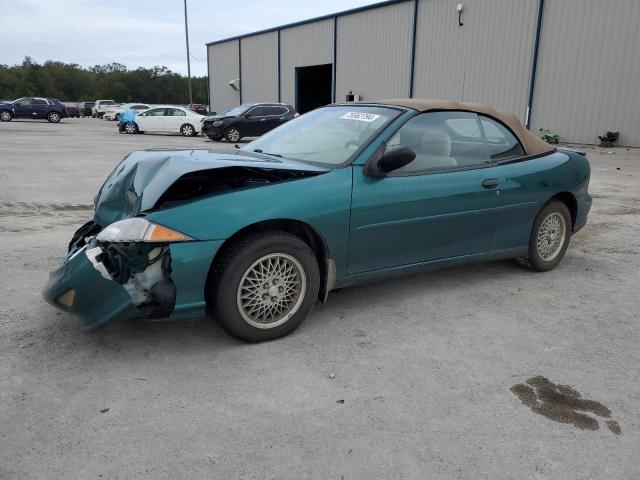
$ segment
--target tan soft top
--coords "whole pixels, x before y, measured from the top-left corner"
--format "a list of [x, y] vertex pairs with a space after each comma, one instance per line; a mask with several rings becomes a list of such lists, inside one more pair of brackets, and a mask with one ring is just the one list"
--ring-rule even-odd
[[474, 112], [486, 115], [495, 118], [507, 126], [518, 138], [523, 146], [527, 155], [533, 155], [546, 153], [554, 150], [556, 148], [547, 143], [525, 128], [516, 115], [510, 112], [501, 111], [487, 105], [471, 103], [460, 103], [441, 100], [415, 99], [388, 99], [372, 102], [361, 102], [364, 103], [369, 103], [404, 106], [419, 111], [444, 110], [454, 110]]

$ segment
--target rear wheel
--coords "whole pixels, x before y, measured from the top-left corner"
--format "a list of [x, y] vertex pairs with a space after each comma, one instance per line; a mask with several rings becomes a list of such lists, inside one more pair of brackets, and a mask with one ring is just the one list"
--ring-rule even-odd
[[185, 124], [180, 127], [180, 133], [184, 136], [194, 136], [196, 135], [196, 131], [194, 127], [190, 124]]
[[57, 123], [60, 121], [61, 117], [59, 113], [55, 112], [49, 112], [49, 113], [47, 116], [47, 120], [52, 123]]
[[235, 338], [247, 342], [257, 342], [275, 339], [291, 333], [302, 323], [316, 302], [320, 281], [319, 268], [314, 254], [307, 244], [291, 234], [277, 231], [256, 233], [241, 239], [226, 250], [214, 266], [208, 283], [207, 294], [212, 314], [225, 331]]
[[11, 121], [12, 117], [11, 112], [7, 110], [4, 110], [0, 111], [0, 121], [5, 122]]
[[529, 245], [529, 256], [517, 258], [520, 264], [531, 269], [542, 272], [551, 270], [557, 266], [564, 256], [570, 240], [572, 224], [571, 215], [566, 205], [559, 201], [551, 201], [538, 214], [534, 222]]
[[239, 141], [242, 137], [240, 132], [237, 128], [233, 127], [231, 127], [226, 129], [224, 133], [224, 137], [231, 143], [235, 143]]

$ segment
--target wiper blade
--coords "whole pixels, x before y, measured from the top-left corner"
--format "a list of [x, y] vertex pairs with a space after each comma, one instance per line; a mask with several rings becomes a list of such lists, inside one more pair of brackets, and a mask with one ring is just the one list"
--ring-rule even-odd
[[280, 158], [282, 158], [282, 155], [273, 153], [264, 152], [263, 150], [259, 149], [254, 149], [253, 152], [259, 153], [263, 154]]

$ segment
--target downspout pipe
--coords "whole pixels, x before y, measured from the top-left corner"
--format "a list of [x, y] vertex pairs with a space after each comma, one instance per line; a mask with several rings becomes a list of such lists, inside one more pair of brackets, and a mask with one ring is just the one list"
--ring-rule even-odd
[[413, 13], [412, 39], [411, 56], [410, 70], [409, 81], [409, 98], [413, 98], [414, 82], [415, 59], [416, 47], [417, 24], [418, 6], [418, 0], [414, 0]]
[[531, 72], [527, 105], [525, 126], [528, 130], [531, 125], [532, 108], [534, 96], [536, 78], [539, 52], [539, 47], [540, 41], [544, 7], [544, 0], [539, 0], [537, 20], [534, 42], [534, 46]]

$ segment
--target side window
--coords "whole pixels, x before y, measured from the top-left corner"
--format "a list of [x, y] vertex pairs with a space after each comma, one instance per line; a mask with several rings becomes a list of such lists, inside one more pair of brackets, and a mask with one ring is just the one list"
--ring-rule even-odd
[[179, 109], [171, 108], [172, 109], [167, 109], [167, 116], [186, 116], [186, 113], [183, 111]]
[[165, 116], [165, 110], [167, 110], [163, 108], [159, 108], [157, 109], [153, 109], [146, 112], [141, 115], [145, 116]]
[[246, 113], [250, 115], [250, 116], [255, 117], [265, 116], [267, 114], [266, 111], [266, 107], [262, 107], [258, 106], [251, 109]]
[[37, 98], [34, 98], [32, 102], [33, 105], [48, 105], [48, 103], [46, 100]]
[[505, 127], [501, 124], [485, 116], [480, 116], [481, 122], [487, 141], [487, 148], [491, 159], [496, 162], [519, 158], [525, 156], [524, 149], [512, 133]]
[[280, 116], [285, 114], [287, 110], [282, 107], [278, 106], [270, 106], [268, 107], [264, 107], [266, 114], [265, 112], [266, 115], [275, 116]]
[[429, 172], [489, 164], [490, 160], [486, 150], [479, 121], [477, 115], [469, 112], [445, 111], [423, 113], [413, 118], [403, 125], [387, 143], [387, 147], [405, 146], [412, 149], [416, 154], [415, 160], [401, 169], [396, 170], [397, 173], [410, 173]]

